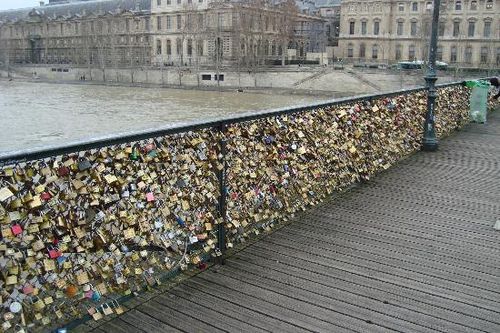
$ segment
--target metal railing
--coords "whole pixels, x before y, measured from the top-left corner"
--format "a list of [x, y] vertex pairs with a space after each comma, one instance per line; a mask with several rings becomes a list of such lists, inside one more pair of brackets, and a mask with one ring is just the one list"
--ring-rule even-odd
[[[74, 222], [66, 224], [67, 229], [80, 229], [78, 233], [72, 230], [66, 231], [70, 241], [103, 240], [106, 255], [114, 256], [117, 245], [120, 264], [136, 271], [138, 262], [147, 268], [150, 257], [157, 254], [143, 243], [151, 239], [168, 249], [184, 246], [184, 255], [177, 248], [176, 253], [193, 265], [211, 255], [222, 263], [225, 249], [259, 229], [268, 230], [274, 223], [316, 202], [329, 193], [385, 168], [416, 149], [421, 137], [425, 99], [425, 87], [330, 100], [307, 105], [244, 113], [234, 117], [223, 117], [205, 121], [171, 125], [155, 129], [116, 134], [62, 145], [0, 153], [0, 190], [5, 190], [0, 202], [0, 223], [2, 219], [2, 206], [11, 213], [9, 223], [16, 224], [15, 237], [25, 236], [18, 228], [28, 229], [16, 216], [19, 210], [33, 214], [41, 202], [33, 203], [33, 196], [45, 195], [47, 212], [53, 220], [36, 222], [49, 224], [53, 231], [42, 230], [39, 236], [58, 234], [59, 224], [65, 225], [65, 218]], [[462, 82], [437, 85], [443, 95], [442, 104], [446, 119], [441, 122], [443, 134], [467, 122], [468, 93]], [[52, 209], [83, 210], [83, 207], [71, 207], [75, 197], [96, 211], [85, 227], [73, 223], [82, 219], [69, 213], [65, 215]], [[89, 268], [82, 271], [68, 269], [67, 281], [81, 281], [81, 274], [89, 270], [87, 282], [73, 284], [97, 286], [107, 282]], [[33, 176], [33, 168], [39, 168], [39, 173], [57, 183], [49, 192], [25, 180]], [[41, 256], [44, 264], [50, 265], [50, 259], [75, 255], [94, 255], [103, 251], [93, 247], [82, 252], [50, 252], [49, 258]], [[1, 178], [17, 180], [30, 188], [16, 203], [13, 192], [21, 190], [21, 186], [14, 186]], [[373, 138], [372, 134], [389, 137], [397, 133], [395, 147], [379, 146], [391, 142], [386, 138]], [[148, 248], [145, 257], [122, 256], [123, 253], [141, 253]], [[118, 224], [121, 228], [117, 234], [104, 226]], [[62, 202], [52, 202], [49, 197], [63, 194]], [[17, 243], [8, 243], [5, 234], [0, 242], [15, 248]], [[312, 130], [306, 125], [316, 120], [319, 128]], [[352, 125], [359, 117], [366, 123], [356, 127]], [[128, 283], [142, 277], [139, 269]], [[161, 261], [172, 256], [162, 250]], [[343, 128], [345, 133], [335, 132], [336, 125]], [[46, 286], [47, 295], [51, 295], [51, 286]], [[199, 196], [195, 204], [188, 201]], [[135, 204], [131, 205], [129, 198], [133, 196]], [[109, 214], [113, 218], [102, 222]], [[128, 250], [123, 250], [123, 245], [130, 245]], [[145, 279], [149, 284], [151, 277], [146, 275]]]

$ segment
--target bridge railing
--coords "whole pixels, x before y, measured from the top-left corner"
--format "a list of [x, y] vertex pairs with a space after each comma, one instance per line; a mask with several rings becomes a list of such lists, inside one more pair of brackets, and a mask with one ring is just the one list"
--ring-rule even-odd
[[[189, 266], [198, 265], [201, 269], [210, 257], [220, 258], [225, 250], [259, 233], [270, 230], [278, 223], [319, 202], [332, 193], [386, 169], [420, 147], [426, 104], [426, 92], [423, 88], [335, 100], [304, 106], [248, 113], [243, 115], [100, 138], [53, 147], [0, 154], [0, 251], [2, 315], [7, 315], [12, 326], [18, 323], [40, 326], [70, 321], [80, 316], [97, 320], [110, 313], [121, 311], [116, 298], [159, 283], [164, 276]], [[443, 136], [467, 123], [469, 90], [459, 83], [440, 85], [436, 118], [438, 135]]]

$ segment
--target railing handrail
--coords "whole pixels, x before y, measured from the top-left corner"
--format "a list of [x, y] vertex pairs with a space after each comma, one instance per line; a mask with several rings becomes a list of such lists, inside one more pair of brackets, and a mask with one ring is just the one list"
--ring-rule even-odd
[[[250, 111], [234, 116], [216, 118], [206, 121], [198, 121], [183, 123], [177, 123], [154, 129], [147, 129], [138, 131], [117, 133], [105, 136], [74, 141], [64, 145], [55, 145], [44, 148], [25, 149], [16, 151], [9, 151], [4, 153], [0, 153], [0, 165], [13, 164], [19, 162], [29, 161], [78, 152], [93, 149], [98, 149], [109, 146], [134, 142], [169, 135], [188, 132], [194, 130], [218, 127], [260, 119], [305, 111], [317, 108], [329, 107], [357, 101], [377, 99], [377, 98], [408, 94], [427, 89], [423, 86], [412, 88], [393, 91], [376, 94], [370, 94], [327, 100], [316, 103], [272, 109], [256, 111]], [[464, 83], [462, 81], [436, 85], [440, 88], [458, 85]]]

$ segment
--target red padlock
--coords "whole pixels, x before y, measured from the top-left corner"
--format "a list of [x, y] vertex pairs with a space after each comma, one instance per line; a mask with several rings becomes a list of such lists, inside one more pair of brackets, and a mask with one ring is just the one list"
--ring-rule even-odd
[[67, 167], [65, 166], [61, 166], [63, 167], [60, 167], [57, 171], [58, 176], [61, 177], [69, 175], [70, 171], [71, 170]]
[[22, 225], [17, 224], [15, 226], [14, 224], [11, 228], [12, 233], [16, 236], [22, 233], [23, 231], [22, 227], [20, 226]]
[[62, 256], [62, 252], [59, 250], [55, 248], [51, 247], [48, 248], [49, 257], [52, 259], [56, 259]]
[[43, 192], [40, 196], [41, 199], [45, 201], [47, 201], [51, 199], [52, 197], [52, 195], [48, 192]]
[[30, 284], [28, 283], [24, 285], [22, 290], [23, 294], [27, 295], [30, 294], [34, 292], [34, 287]]

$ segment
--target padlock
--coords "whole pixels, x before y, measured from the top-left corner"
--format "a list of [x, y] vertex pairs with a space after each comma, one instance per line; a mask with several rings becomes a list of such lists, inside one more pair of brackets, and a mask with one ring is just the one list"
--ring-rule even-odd
[[49, 257], [51, 259], [56, 259], [62, 256], [62, 254], [60, 250], [52, 246], [48, 246], [47, 248]]
[[12, 234], [16, 236], [22, 234], [23, 232], [22, 226], [18, 224], [16, 224], [11, 227]]
[[125, 310], [115, 298], [112, 302], [112, 303], [114, 307], [114, 311], [115, 311], [117, 315], [123, 314], [125, 311]]
[[114, 314], [113, 313], [113, 308], [107, 303], [105, 303], [101, 305], [101, 307], [103, 314], [107, 316], [108, 315]]
[[32, 304], [34, 309], [38, 312], [42, 311], [45, 307], [45, 302], [44, 304], [43, 300], [36, 296], [30, 298]]
[[87, 272], [85, 271], [80, 271], [80, 272], [76, 274], [76, 279], [79, 286], [84, 285], [88, 283], [89, 283], [89, 277]]
[[9, 275], [11, 276], [7, 276], [6, 281], [5, 280], [6, 285], [16, 285], [18, 283], [18, 279], [17, 276], [13, 275]]
[[87, 159], [81, 159], [78, 164], [78, 168], [80, 172], [85, 171], [91, 168], [91, 164], [89, 160]]

